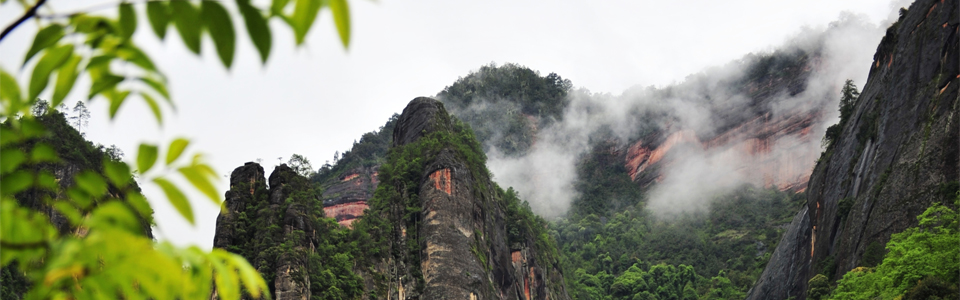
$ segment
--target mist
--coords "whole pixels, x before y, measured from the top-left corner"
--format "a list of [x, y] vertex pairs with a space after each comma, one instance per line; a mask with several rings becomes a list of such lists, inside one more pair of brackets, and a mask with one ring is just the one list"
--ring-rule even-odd
[[[658, 215], [668, 215], [706, 209], [713, 198], [723, 195], [744, 184], [771, 186], [771, 182], [802, 181], [811, 171], [822, 150], [821, 140], [826, 128], [838, 121], [838, 104], [844, 80], [851, 79], [859, 88], [865, 82], [876, 48], [886, 29], [895, 19], [896, 15], [878, 25], [868, 22], [866, 17], [845, 13], [828, 26], [803, 28], [781, 46], [688, 76], [683, 82], [663, 87], [635, 86], [618, 95], [596, 94], [584, 89], [571, 91], [562, 118], [537, 130], [533, 145], [522, 155], [510, 155], [500, 152], [491, 145], [486, 145], [489, 167], [499, 185], [514, 187], [537, 214], [547, 218], [562, 217], [578, 195], [575, 189], [577, 163], [591, 148], [601, 131], [606, 133], [603, 138], [612, 139], [624, 148], [649, 142], [651, 147], [662, 146], [676, 134], [661, 162], [660, 175], [649, 187], [646, 197], [647, 208]], [[747, 72], [773, 54], [803, 59], [810, 71], [798, 88], [777, 90], [768, 95], [747, 95], [766, 87], [745, 85], [742, 79], [751, 76]], [[782, 120], [796, 121], [797, 116], [813, 116], [809, 132], [784, 136], [764, 145], [762, 154], [755, 154], [756, 142], [737, 133], [737, 126]], [[474, 105], [469, 109], [488, 110], [499, 101]], [[773, 82], [788, 87], [791, 83]], [[790, 187], [801, 191], [804, 187]]]

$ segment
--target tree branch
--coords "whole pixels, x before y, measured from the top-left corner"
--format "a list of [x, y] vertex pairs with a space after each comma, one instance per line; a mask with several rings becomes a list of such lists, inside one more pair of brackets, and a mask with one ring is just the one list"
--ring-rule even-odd
[[13, 23], [7, 26], [0, 35], [0, 41], [2, 41], [11, 31], [30, 18], [36, 15], [37, 10], [47, 1], [45, 0], [38, 0], [36, 4], [29, 9], [17, 20]]

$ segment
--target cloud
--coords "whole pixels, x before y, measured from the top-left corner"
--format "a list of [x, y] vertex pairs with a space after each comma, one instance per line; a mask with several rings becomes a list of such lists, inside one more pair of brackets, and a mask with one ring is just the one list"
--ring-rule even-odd
[[[632, 87], [620, 95], [595, 94], [583, 89], [572, 91], [562, 120], [538, 131], [535, 144], [522, 156], [503, 155], [490, 146], [488, 166], [499, 184], [514, 187], [538, 214], [549, 218], [563, 215], [578, 195], [573, 188], [577, 179], [576, 164], [604, 130], [625, 147], [630, 143], [658, 131], [662, 140], [673, 131], [692, 130], [702, 143], [682, 143], [669, 151], [662, 164], [659, 182], [653, 185], [648, 194], [648, 208], [658, 214], [680, 213], [705, 208], [714, 197], [724, 194], [745, 183], [763, 185], [772, 182], [796, 181], [809, 174], [821, 150], [820, 140], [826, 127], [836, 122], [839, 91], [846, 79], [851, 79], [860, 86], [865, 82], [874, 51], [889, 23], [879, 26], [872, 24], [863, 16], [844, 13], [834, 23], [817, 28], [804, 28], [777, 49], [758, 54], [750, 54], [739, 60], [688, 76], [683, 82], [664, 87]], [[763, 126], [768, 123], [787, 122], [776, 126], [805, 121], [797, 116], [813, 116], [809, 131], [774, 135], [781, 138], [769, 140], [757, 139], [749, 134], [737, 135], [738, 126]], [[776, 77], [775, 73], [792, 68], [812, 68], [806, 80]], [[790, 65], [796, 61], [806, 61], [805, 65]], [[747, 83], [741, 78], [757, 79]], [[723, 136], [723, 141], [710, 141]], [[787, 87], [778, 90], [770, 86]]]

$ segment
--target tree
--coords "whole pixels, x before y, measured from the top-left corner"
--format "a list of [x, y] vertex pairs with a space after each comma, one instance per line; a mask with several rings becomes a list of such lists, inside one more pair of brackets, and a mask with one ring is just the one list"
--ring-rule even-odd
[[830, 281], [824, 274], [818, 274], [808, 281], [807, 299], [815, 300], [819, 300], [829, 295], [830, 291]]
[[87, 126], [89, 123], [90, 113], [85, 104], [81, 101], [77, 101], [75, 105], [72, 110], [73, 114], [70, 118], [73, 126], [83, 135], [84, 135], [83, 127]]
[[[221, 193], [211, 184], [218, 174], [198, 155], [183, 159], [189, 140], [178, 138], [169, 143], [162, 160], [158, 145], [140, 144], [134, 162], [105, 161], [102, 166], [78, 171], [73, 184], [63, 190], [53, 175], [37, 166], [60, 160], [59, 155], [37, 139], [48, 132], [33, 113], [46, 113], [43, 107], [59, 108], [80, 77], [89, 77], [90, 87], [85, 99], [102, 98], [110, 102], [108, 116], [113, 119], [127, 98], [141, 98], [150, 108], [157, 122], [162, 125], [161, 103], [173, 104], [162, 72], [131, 38], [139, 26], [134, 3], [124, 1], [117, 5], [117, 18], [109, 18], [82, 11], [57, 14], [44, 6], [46, 0], [17, 1], [24, 9], [24, 14], [0, 33], [0, 41], [29, 19], [36, 18], [40, 28], [25, 57], [22, 69], [35, 59], [25, 91], [15, 76], [0, 67], [0, 156], [0, 264], [7, 273], [14, 263], [32, 283], [25, 296], [29, 299], [69, 298], [73, 299], [110, 298], [194, 299], [210, 297], [211, 287], [222, 299], [238, 299], [242, 291], [259, 299], [268, 289], [262, 277], [241, 257], [221, 249], [205, 251], [195, 247], [181, 248], [166, 242], [158, 243], [146, 236], [137, 220], [152, 217], [152, 209], [132, 180], [134, 169], [142, 181], [158, 186], [181, 216], [193, 224], [194, 217], [188, 200], [181, 188], [166, 178], [170, 174], [178, 174], [218, 205]], [[231, 68], [236, 40], [232, 14], [241, 16], [262, 63], [266, 63], [272, 42], [269, 18], [282, 19], [292, 29], [297, 45], [301, 45], [322, 7], [330, 7], [342, 44], [349, 45], [350, 19], [346, 0], [273, 0], [268, 7], [259, 7], [247, 0], [236, 0], [237, 12], [232, 13], [216, 1], [151, 1], [140, 4], [154, 33], [162, 40], [171, 24], [177, 30], [186, 47], [199, 55], [202, 36], [210, 37], [223, 66]], [[42, 205], [68, 219], [70, 226], [85, 229], [85, 235], [60, 234], [53, 226], [49, 215], [34, 207], [22, 206], [16, 195], [27, 190], [37, 190], [65, 196], [43, 199]], [[90, 115], [82, 101], [75, 106], [78, 129], [85, 125]], [[53, 91], [49, 102], [37, 98], [45, 91]], [[117, 64], [128, 66], [120, 71], [110, 67]], [[55, 75], [53, 86], [48, 86]]]
[[293, 154], [288, 161], [287, 164], [290, 167], [297, 173], [305, 177], [310, 178], [315, 172], [308, 159], [301, 155], [297, 154]]

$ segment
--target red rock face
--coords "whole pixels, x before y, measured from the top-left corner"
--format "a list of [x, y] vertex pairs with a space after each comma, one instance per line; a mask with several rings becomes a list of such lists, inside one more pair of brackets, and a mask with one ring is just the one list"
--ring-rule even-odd
[[325, 187], [325, 190], [322, 196], [324, 205], [324, 212], [327, 217], [335, 218], [339, 224], [348, 227], [352, 227], [352, 222], [362, 215], [368, 207], [367, 202], [372, 196], [377, 184], [377, 170], [379, 166], [364, 168], [357, 168], [344, 173], [338, 180]]
[[446, 194], [451, 195], [452, 193], [452, 187], [451, 174], [450, 169], [446, 168], [444, 169], [438, 170], [429, 175], [429, 177], [434, 183], [436, 189], [444, 191]]
[[351, 227], [352, 222], [358, 217], [362, 215], [364, 211], [369, 207], [365, 201], [357, 201], [349, 203], [339, 204], [324, 207], [324, 212], [326, 216], [333, 217], [342, 225], [349, 227]]
[[[652, 146], [650, 139], [643, 139], [629, 146], [625, 158], [625, 165], [632, 179], [636, 181], [639, 175], [653, 165], [659, 163], [679, 145], [692, 144], [712, 153], [720, 159], [737, 162], [737, 169], [748, 182], [759, 186], [770, 187], [801, 192], [805, 189], [816, 160], [819, 155], [818, 141], [810, 133], [821, 113], [788, 113], [774, 118], [769, 114], [757, 117], [702, 142], [692, 130], [682, 130], [671, 133], [660, 145]], [[671, 159], [683, 159], [683, 157], [674, 157]]]

